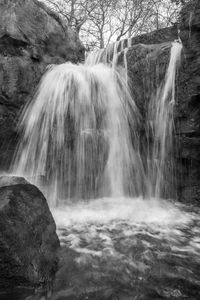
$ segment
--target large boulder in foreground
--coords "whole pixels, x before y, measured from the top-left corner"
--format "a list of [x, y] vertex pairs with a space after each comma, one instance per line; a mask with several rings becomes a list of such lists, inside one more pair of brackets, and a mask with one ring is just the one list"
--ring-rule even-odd
[[65, 23], [58, 16], [42, 3], [36, 0], [6, 0], [0, 2], [0, 135], [1, 139], [0, 148], [0, 170], [7, 170], [18, 140], [17, 129], [18, 118], [25, 104], [32, 99], [36, 87], [49, 64], [57, 64], [69, 61], [76, 63], [84, 59], [84, 48], [78, 38]]
[[4, 177], [0, 179], [0, 289], [12, 286], [35, 286], [48, 283], [52, 279], [57, 267], [57, 252], [59, 248], [59, 241], [56, 232], [56, 227], [45, 198], [38, 188], [28, 183], [22, 178], [12, 177], [10, 178]]

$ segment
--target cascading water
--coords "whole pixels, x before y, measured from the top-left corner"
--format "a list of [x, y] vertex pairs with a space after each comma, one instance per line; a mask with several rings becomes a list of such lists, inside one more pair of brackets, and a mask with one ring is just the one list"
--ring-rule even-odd
[[[51, 198], [54, 204], [60, 199], [88, 199], [92, 198], [124, 196], [133, 197], [140, 195], [145, 195], [149, 197], [160, 197], [165, 174], [166, 159], [172, 143], [173, 115], [173, 109], [175, 93], [175, 82], [176, 68], [181, 54], [181, 44], [176, 42], [172, 45], [169, 65], [166, 74], [165, 80], [159, 88], [156, 95], [150, 100], [147, 122], [148, 132], [153, 138], [153, 144], [147, 152], [147, 171], [145, 175], [144, 161], [141, 157], [139, 139], [140, 114], [128, 90], [127, 73], [121, 69], [117, 70], [117, 62], [119, 43], [115, 44], [103, 55], [91, 54], [87, 59], [85, 65], [73, 65], [69, 63], [56, 66], [51, 66], [44, 76], [33, 101], [25, 109], [20, 124], [22, 135], [14, 161], [13, 172], [27, 177], [35, 184], [42, 186], [48, 199]], [[110, 56], [112, 59], [112, 68], [99, 63], [103, 56], [106, 62]], [[124, 51], [124, 64], [127, 68], [127, 47]], [[125, 45], [121, 44], [120, 52]]]
[[78, 199], [111, 196], [137, 195], [141, 189], [140, 185], [142, 181], [141, 177], [143, 173], [139, 150], [137, 131], [139, 119], [139, 112], [128, 91], [123, 77], [117, 72], [101, 64], [96, 66], [82, 65], [78, 66], [68, 63], [57, 66], [51, 66], [43, 78], [34, 99], [25, 110], [20, 125], [22, 132], [21, 140], [16, 154], [13, 171], [18, 174], [24, 175], [36, 184], [41, 185], [41, 177], [47, 186], [45, 193], [48, 199], [52, 198], [54, 203], [59, 199], [74, 198]]

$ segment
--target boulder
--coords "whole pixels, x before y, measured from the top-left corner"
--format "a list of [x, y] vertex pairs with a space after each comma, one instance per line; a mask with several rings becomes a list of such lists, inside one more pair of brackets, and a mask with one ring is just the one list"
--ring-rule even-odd
[[57, 254], [59, 247], [59, 241], [56, 232], [56, 227], [45, 198], [38, 188], [28, 183], [24, 178], [10, 177], [1, 177], [0, 180], [0, 289], [4, 289], [10, 286], [29, 286], [33, 287], [38, 285], [45, 284], [51, 281], [56, 270], [58, 261]]
[[0, 2], [0, 135], [1, 139], [0, 148], [0, 169], [7, 171], [17, 145], [18, 137], [17, 127], [19, 116], [24, 107], [33, 97], [36, 87], [49, 64], [56, 64], [71, 61], [76, 63], [84, 59], [84, 48], [78, 38], [66, 24], [64, 24], [57, 14], [53, 12], [43, 4], [36, 0], [6, 0]]

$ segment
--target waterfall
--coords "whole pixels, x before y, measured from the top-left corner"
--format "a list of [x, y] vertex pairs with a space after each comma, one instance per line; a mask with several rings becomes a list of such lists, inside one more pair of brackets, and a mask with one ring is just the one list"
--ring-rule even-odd
[[[42, 79], [40, 85], [34, 98], [25, 109], [20, 122], [21, 138], [14, 161], [13, 172], [27, 177], [35, 184], [42, 186], [42, 181], [47, 187], [43, 189], [47, 197], [52, 199], [54, 203], [60, 199], [73, 198], [78, 199], [111, 196], [119, 196], [139, 193], [141, 181], [142, 167], [139, 150], [137, 131], [139, 120], [139, 112], [127, 89], [125, 81], [118, 72], [102, 64], [92, 66], [84, 65], [74, 65], [70, 63], [50, 67]], [[131, 181], [134, 175], [134, 183]]]
[[[152, 91], [152, 96], [149, 100], [148, 109], [146, 116], [147, 148], [146, 154], [146, 176], [142, 176], [146, 182], [143, 186], [145, 186], [146, 190], [140, 193], [149, 197], [153, 197], [158, 198], [162, 197], [166, 182], [172, 181], [173, 175], [173, 161], [172, 157], [173, 141], [173, 133], [174, 127], [173, 112], [175, 101], [175, 86], [176, 74], [180, 61], [182, 46], [181, 41], [176, 41], [172, 43], [171, 47], [169, 63], [167, 68], [165, 77], [159, 86], [156, 91]], [[123, 76], [124, 76], [128, 90], [128, 75], [127, 54], [132, 44], [132, 39], [127, 39], [126, 43], [119, 41], [114, 44], [112, 44], [105, 50], [101, 50], [98, 56], [94, 53], [91, 53], [85, 63], [92, 64], [102, 62], [110, 63], [113, 69], [117, 69], [118, 59], [123, 50], [123, 64], [125, 71]], [[165, 49], [166, 45], [162, 48]], [[145, 47], [149, 46], [143, 45]]]
[[[11, 172], [27, 177], [30, 181], [39, 186], [53, 205], [59, 204], [60, 201], [109, 197], [135, 197], [141, 195], [151, 197], [160, 197], [164, 178], [166, 159], [172, 143], [173, 115], [173, 108], [175, 100], [175, 83], [176, 69], [180, 56], [181, 46], [178, 42], [172, 44], [169, 64], [164, 82], [158, 89], [156, 96], [149, 100], [149, 110], [147, 116], [147, 132], [153, 136], [153, 144], [146, 154], [147, 162], [147, 167], [145, 167], [140, 148], [140, 129], [142, 125], [140, 113], [128, 88], [127, 51], [131, 44], [130, 39], [126, 44], [118, 42], [110, 45], [107, 49], [91, 54], [83, 65], [74, 65], [70, 63], [66, 63], [59, 65], [52, 65], [43, 77], [34, 98], [25, 108], [19, 124], [21, 138], [14, 159]], [[119, 52], [124, 51], [124, 68], [117, 66]]]
[[[170, 181], [173, 176], [173, 161], [172, 157], [174, 124], [173, 113], [175, 102], [175, 84], [177, 68], [179, 66], [182, 48], [182, 44], [178, 42], [173, 42], [172, 44], [169, 63], [164, 80], [158, 88], [155, 95], [151, 97], [148, 107], [147, 122], [148, 142], [149, 148], [147, 153], [148, 181], [149, 181], [148, 185], [149, 189], [148, 194], [159, 199], [163, 193], [164, 185]], [[152, 139], [152, 144], [150, 141]]]

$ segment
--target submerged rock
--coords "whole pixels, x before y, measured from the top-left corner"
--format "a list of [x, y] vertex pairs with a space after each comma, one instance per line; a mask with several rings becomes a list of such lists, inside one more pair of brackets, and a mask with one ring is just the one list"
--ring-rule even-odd
[[[45, 284], [51, 281], [56, 270], [58, 261], [57, 252], [59, 248], [59, 241], [57, 236], [55, 223], [48, 207], [47, 202], [43, 195], [38, 188], [26, 182], [24, 178], [12, 177], [1, 177], [0, 180], [0, 263], [0, 288], [20, 286], [36, 286], [40, 284]], [[4, 186], [1, 185], [4, 181]]]

